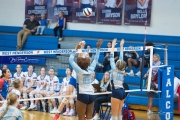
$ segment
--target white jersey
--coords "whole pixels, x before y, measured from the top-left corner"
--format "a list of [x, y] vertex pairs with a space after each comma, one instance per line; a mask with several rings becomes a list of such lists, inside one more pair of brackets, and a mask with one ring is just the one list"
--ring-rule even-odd
[[90, 4], [90, 0], [81, 0], [81, 3], [84, 4]]
[[124, 76], [124, 75], [123, 71], [115, 70], [113, 70], [111, 74], [112, 75], [111, 78], [113, 80], [114, 86], [115, 89], [122, 88], [123, 88]]
[[25, 80], [24, 85], [25, 87], [29, 87], [32, 83], [34, 81], [35, 81], [34, 86], [31, 87], [36, 87], [37, 74], [33, 72], [32, 75], [29, 75], [28, 72], [23, 73], [25, 74]]
[[180, 81], [176, 76], [174, 79], [174, 94], [179, 95], [175, 92], [177, 92], [178, 86], [180, 85]]
[[57, 76], [55, 76], [51, 79], [49, 75], [49, 81], [47, 81], [47, 83], [46, 90], [53, 91], [59, 91], [59, 80]]
[[41, 0], [34, 0], [34, 5], [41, 5]]
[[65, 77], [64, 79], [63, 77], [62, 87], [63, 85], [63, 90], [60, 92], [66, 92], [68, 84], [69, 84], [70, 78]]
[[45, 86], [43, 89], [43, 85], [48, 81], [49, 81], [49, 76], [47, 75], [46, 74], [44, 78], [43, 79], [41, 75], [40, 74], [37, 78], [36, 85], [37, 83], [37, 88], [35, 89], [45, 90], [46, 88]]
[[146, 0], [146, 1], [143, 6], [140, 4], [138, 0], [137, 1], [137, 8], [144, 9], [148, 8], [148, 6], [149, 0]]
[[21, 94], [19, 90], [15, 89], [13, 89], [12, 92], [15, 93], [18, 97], [20, 99]]
[[107, 0], [106, 4], [105, 5], [106, 7], [115, 8], [116, 2], [116, 0]]
[[26, 77], [25, 76], [24, 72], [21, 72], [19, 75], [16, 71], [16, 73], [14, 73], [14, 79], [16, 79], [23, 80], [21, 79]]
[[57, 0], [57, 3], [55, 4], [60, 5], [64, 6], [64, 0]]

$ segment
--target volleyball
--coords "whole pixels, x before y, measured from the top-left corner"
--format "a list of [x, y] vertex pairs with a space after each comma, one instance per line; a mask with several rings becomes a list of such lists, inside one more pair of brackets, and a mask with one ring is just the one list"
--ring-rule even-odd
[[92, 9], [90, 8], [84, 8], [83, 11], [84, 16], [89, 17], [92, 15]]

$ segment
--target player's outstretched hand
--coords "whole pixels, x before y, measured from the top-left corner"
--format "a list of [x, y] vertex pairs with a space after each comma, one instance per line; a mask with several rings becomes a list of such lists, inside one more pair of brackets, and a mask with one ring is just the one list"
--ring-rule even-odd
[[97, 43], [97, 49], [101, 49], [100, 48], [102, 44], [102, 39], [99, 39]]

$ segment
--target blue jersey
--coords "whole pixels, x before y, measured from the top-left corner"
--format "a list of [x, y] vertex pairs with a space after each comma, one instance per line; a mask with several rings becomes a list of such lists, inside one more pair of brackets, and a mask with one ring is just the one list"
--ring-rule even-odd
[[64, 26], [64, 18], [59, 18], [58, 21], [58, 26]]
[[47, 20], [45, 19], [41, 19], [40, 24], [40, 26], [47, 26]]
[[1, 89], [0, 88], [0, 93], [5, 100], [6, 98], [8, 93], [9, 85], [7, 81], [6, 81], [2, 78], [4, 81], [4, 83]]
[[82, 69], [75, 63], [74, 58], [75, 54], [71, 54], [70, 59], [69, 57], [69, 61], [72, 67], [75, 71], [77, 75], [76, 79], [78, 84], [79, 84], [79, 93], [83, 93], [86, 94], [90, 93], [94, 93], [94, 89], [91, 84], [91, 78], [90, 80], [92, 72], [94, 72], [94, 70], [98, 61], [100, 52], [99, 51], [98, 49], [97, 51], [95, 57], [93, 61], [89, 67], [88, 67], [86, 71]]

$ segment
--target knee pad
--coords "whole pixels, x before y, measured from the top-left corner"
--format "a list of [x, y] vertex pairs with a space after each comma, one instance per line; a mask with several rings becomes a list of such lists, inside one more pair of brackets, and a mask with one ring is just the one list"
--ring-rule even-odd
[[74, 100], [70, 99], [69, 102], [70, 104], [74, 104]]
[[53, 99], [51, 99], [52, 102], [56, 102], [55, 101], [54, 97]]
[[62, 102], [63, 98], [61, 97], [57, 99], [59, 100], [57, 101]]
[[63, 97], [62, 103], [67, 104], [69, 102], [68, 99], [64, 98]]

